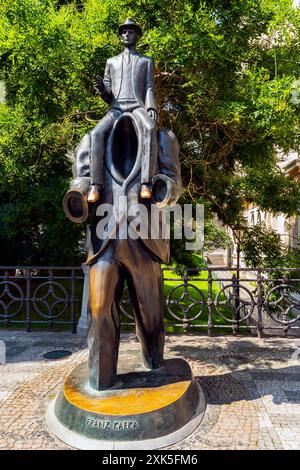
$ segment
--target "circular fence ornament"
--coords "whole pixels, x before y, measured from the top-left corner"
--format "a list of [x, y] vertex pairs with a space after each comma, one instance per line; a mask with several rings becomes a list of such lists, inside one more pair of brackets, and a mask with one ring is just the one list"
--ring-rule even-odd
[[300, 290], [291, 285], [287, 283], [285, 283], [274, 287], [267, 293], [266, 298], [264, 303], [264, 307], [270, 317], [276, 322], [283, 325], [290, 325], [300, 320]]
[[[131, 312], [130, 305], [130, 301], [125, 299], [126, 300], [122, 300], [122, 301], [120, 304], [120, 308], [122, 315], [132, 321], [135, 321], [134, 316]], [[127, 307], [129, 311], [126, 310]]]
[[[255, 301], [251, 292], [251, 291], [244, 286], [241, 285], [237, 287], [237, 283], [232, 283], [223, 287], [218, 293], [215, 300], [215, 303], [217, 314], [223, 318], [227, 322], [233, 324], [239, 324], [247, 320], [252, 314], [254, 310], [255, 305]], [[224, 296], [226, 300], [221, 300], [222, 296]], [[243, 291], [244, 295], [241, 295], [241, 291]]]
[[[205, 308], [206, 304], [206, 300], [204, 295], [199, 288], [192, 284], [193, 283], [185, 282], [173, 287], [169, 292], [167, 298], [166, 303], [168, 311], [172, 317], [179, 321], [189, 323], [199, 318], [203, 312]], [[179, 309], [179, 314], [172, 308], [175, 306]], [[191, 293], [192, 290], [193, 296]]]
[[[67, 290], [61, 285], [51, 280], [43, 283], [36, 288], [33, 294], [32, 298], [32, 302], [34, 309], [38, 314], [44, 318], [49, 319], [55, 319], [61, 317], [66, 311], [69, 302]], [[41, 310], [40, 306], [44, 306], [44, 311]], [[61, 296], [58, 294], [62, 294]]]
[[[23, 292], [21, 288], [15, 283], [6, 279], [5, 281], [0, 282], [0, 318], [10, 319], [16, 316], [21, 310], [24, 304], [25, 297]], [[12, 306], [14, 306], [14, 311], [11, 312]], [[2, 313], [2, 308], [3, 310], [4, 313]]]

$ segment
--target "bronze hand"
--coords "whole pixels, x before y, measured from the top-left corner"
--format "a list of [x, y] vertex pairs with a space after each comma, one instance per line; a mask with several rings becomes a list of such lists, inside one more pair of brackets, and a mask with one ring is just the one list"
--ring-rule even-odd
[[105, 85], [103, 81], [103, 78], [98, 75], [94, 75], [94, 82], [93, 86], [96, 91], [100, 94], [104, 92], [105, 90]]

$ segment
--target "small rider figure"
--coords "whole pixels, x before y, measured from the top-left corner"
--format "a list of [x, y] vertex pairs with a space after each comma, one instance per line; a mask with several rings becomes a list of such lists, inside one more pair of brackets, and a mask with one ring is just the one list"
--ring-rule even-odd
[[90, 134], [91, 140], [90, 160], [91, 164], [91, 188], [88, 194], [88, 202], [95, 202], [101, 199], [101, 191], [103, 187], [105, 150], [107, 138], [117, 118], [124, 112], [131, 112], [138, 121], [143, 131], [141, 135], [143, 149], [141, 167], [141, 185], [140, 198], [151, 198], [151, 179], [154, 174], [157, 160], [157, 106], [155, 96], [153, 69], [153, 61], [151, 57], [143, 56], [136, 51], [137, 40], [142, 36], [142, 31], [139, 25], [131, 19], [127, 19], [119, 28], [119, 34], [124, 45], [124, 51], [119, 55], [108, 59], [106, 64], [104, 78], [97, 76], [94, 87], [103, 100], [110, 104], [110, 110], [97, 124]]

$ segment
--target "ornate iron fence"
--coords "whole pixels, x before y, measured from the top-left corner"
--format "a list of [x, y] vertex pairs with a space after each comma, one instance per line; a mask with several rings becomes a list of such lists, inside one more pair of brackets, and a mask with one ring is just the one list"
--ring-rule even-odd
[[[252, 269], [242, 268], [237, 270], [226, 268], [206, 268], [181, 270], [177, 268], [163, 268], [164, 310], [166, 327], [173, 331], [193, 331], [206, 329], [211, 336], [214, 331], [224, 332], [230, 330], [234, 333], [244, 330], [249, 330], [261, 336], [265, 330], [282, 330], [285, 334], [290, 330], [300, 330], [300, 269]], [[26, 327], [28, 332], [34, 327], [70, 329], [74, 334], [81, 311], [84, 277], [80, 267], [10, 267], [0, 267], [0, 326]], [[123, 326], [131, 328], [134, 324], [134, 318], [130, 303], [125, 292], [121, 305]]]
[[24, 267], [9, 266], [5, 267], [0, 267], [0, 326], [25, 326], [28, 332], [35, 326], [50, 328], [61, 325], [63, 327], [69, 326], [72, 332], [76, 333], [77, 320], [80, 310], [82, 290], [84, 276], [80, 267], [55, 267], [39, 266]]

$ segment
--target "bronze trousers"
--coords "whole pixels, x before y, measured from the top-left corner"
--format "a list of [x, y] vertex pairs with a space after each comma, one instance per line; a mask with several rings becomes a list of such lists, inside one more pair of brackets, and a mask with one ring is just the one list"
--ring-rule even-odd
[[126, 279], [131, 303], [135, 316], [137, 335], [141, 343], [142, 357], [145, 366], [149, 368], [159, 368], [163, 360], [164, 338], [162, 277], [160, 264], [152, 258], [140, 239], [136, 240], [126, 239], [128, 240], [112, 240], [106, 250], [90, 268], [89, 309], [89, 318], [90, 324], [88, 336], [89, 360], [89, 375], [90, 385], [97, 390], [107, 389], [115, 383], [116, 379], [120, 332], [120, 310], [119, 305], [123, 290], [124, 283]]

